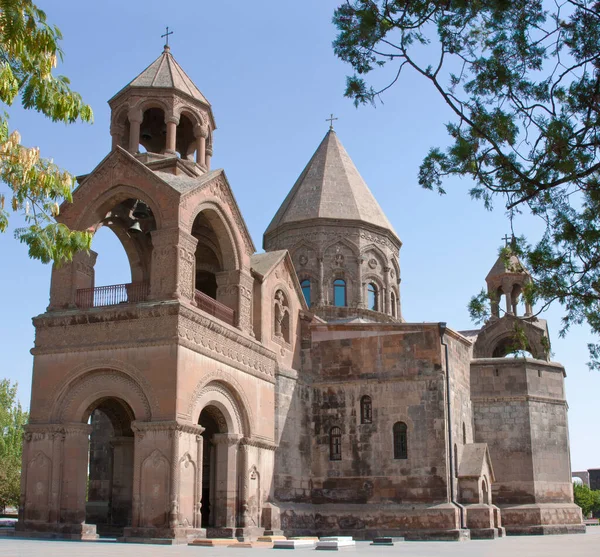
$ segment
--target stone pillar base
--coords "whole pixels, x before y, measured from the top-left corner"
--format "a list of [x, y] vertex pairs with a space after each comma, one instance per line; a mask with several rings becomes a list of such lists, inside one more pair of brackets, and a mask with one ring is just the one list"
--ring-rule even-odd
[[186, 544], [198, 538], [206, 538], [206, 530], [202, 528], [171, 527], [159, 528], [128, 527], [124, 529], [123, 537], [117, 538], [117, 541], [127, 543], [139, 543], [165, 545]]
[[507, 535], [546, 535], [580, 533], [585, 533], [586, 529], [582, 519], [581, 509], [573, 503], [538, 503], [540, 504], [516, 505], [504, 505], [500, 506], [503, 525]]
[[450, 529], [448, 530], [423, 530], [407, 531], [404, 536], [405, 541], [468, 541], [471, 537], [469, 529]]
[[215, 538], [219, 538], [234, 539], [236, 536], [237, 528], [229, 527], [210, 527], [206, 529], [206, 537], [211, 539]]
[[264, 528], [256, 527], [245, 527], [243, 528], [236, 528], [235, 535], [238, 541], [255, 541], [256, 539], [265, 535], [264, 532], [265, 532]]
[[83, 523], [76, 524], [62, 523], [39, 523], [31, 521], [19, 521], [15, 528], [15, 535], [19, 537], [29, 538], [48, 539], [79, 540], [95, 540], [99, 537], [96, 530], [96, 525]]

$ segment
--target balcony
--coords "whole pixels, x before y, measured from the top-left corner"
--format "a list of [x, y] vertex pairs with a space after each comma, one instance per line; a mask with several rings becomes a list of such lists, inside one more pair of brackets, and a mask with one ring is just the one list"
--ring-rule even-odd
[[[136, 283], [122, 284], [83, 289], [78, 289], [76, 295], [76, 304], [78, 308], [83, 309], [112, 306], [146, 301], [150, 290], [148, 282], [138, 282]], [[212, 316], [230, 325], [235, 327], [235, 311], [196, 289], [194, 299], [197, 307]]]
[[149, 283], [145, 282], [138, 282], [136, 283], [122, 284], [83, 289], [78, 289], [76, 295], [76, 304], [78, 308], [85, 309], [141, 302], [147, 299], [149, 292]]
[[235, 327], [235, 311], [205, 294], [195, 289], [195, 302], [198, 308], [205, 312], [230, 325]]

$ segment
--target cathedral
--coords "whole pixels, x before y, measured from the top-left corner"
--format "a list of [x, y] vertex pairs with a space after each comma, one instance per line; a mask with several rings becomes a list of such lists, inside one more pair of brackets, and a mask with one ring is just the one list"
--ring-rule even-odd
[[[125, 248], [131, 271], [130, 284], [95, 286], [95, 252], [80, 252], [69, 262], [52, 269], [49, 307], [36, 318], [30, 422], [25, 430], [18, 534], [27, 536], [93, 540], [102, 534], [129, 541], [185, 542], [194, 538], [255, 538], [262, 535], [308, 536], [348, 535], [361, 540], [386, 535], [415, 540], [458, 540], [520, 534], [559, 534], [585, 531], [580, 510], [573, 502], [563, 366], [549, 360], [548, 327], [521, 298], [530, 276], [515, 255], [498, 258], [485, 280], [492, 299], [492, 316], [482, 329], [458, 332], [442, 322], [409, 323], [402, 316], [399, 254], [402, 242], [332, 128], [326, 134], [269, 225], [263, 237], [264, 253], [257, 253], [224, 170], [211, 168], [216, 126], [211, 105], [165, 47], [158, 59], [110, 99], [112, 149], [93, 171], [79, 178], [72, 203], [62, 206], [59, 220], [73, 229], [94, 231], [109, 226]], [[528, 357], [512, 357], [516, 332], [527, 341]]]

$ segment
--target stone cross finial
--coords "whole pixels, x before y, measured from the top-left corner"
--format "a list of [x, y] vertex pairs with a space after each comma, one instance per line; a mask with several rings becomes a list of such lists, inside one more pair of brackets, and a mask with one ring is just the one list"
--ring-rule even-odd
[[338, 120], [338, 118], [334, 117], [332, 113], [330, 116], [331, 117], [325, 120], [330, 122], [330, 128], [328, 129], [332, 130], [334, 129], [333, 126], [333, 121]]
[[508, 247], [510, 242], [512, 242], [512, 238], [505, 234], [506, 235], [502, 238], [501, 239], [505, 241], [505, 247]]
[[161, 34], [161, 38], [165, 38], [165, 47], [168, 47], [169, 45], [169, 35], [171, 35], [174, 33], [171, 31], [169, 31], [169, 27], [167, 25], [166, 29], [166, 33], [162, 35]]

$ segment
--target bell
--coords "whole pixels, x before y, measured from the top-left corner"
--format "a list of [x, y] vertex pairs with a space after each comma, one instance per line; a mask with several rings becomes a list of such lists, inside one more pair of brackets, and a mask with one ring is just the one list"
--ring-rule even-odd
[[132, 216], [137, 219], [144, 219], [150, 216], [148, 207], [143, 201], [137, 200], [134, 205], [132, 212]]
[[148, 129], [143, 129], [145, 130], [142, 130], [140, 135], [142, 140], [148, 141], [152, 140], [152, 135]]
[[138, 220], [136, 220], [129, 228], [128, 230], [131, 232], [142, 232], [142, 230], [140, 224]]

